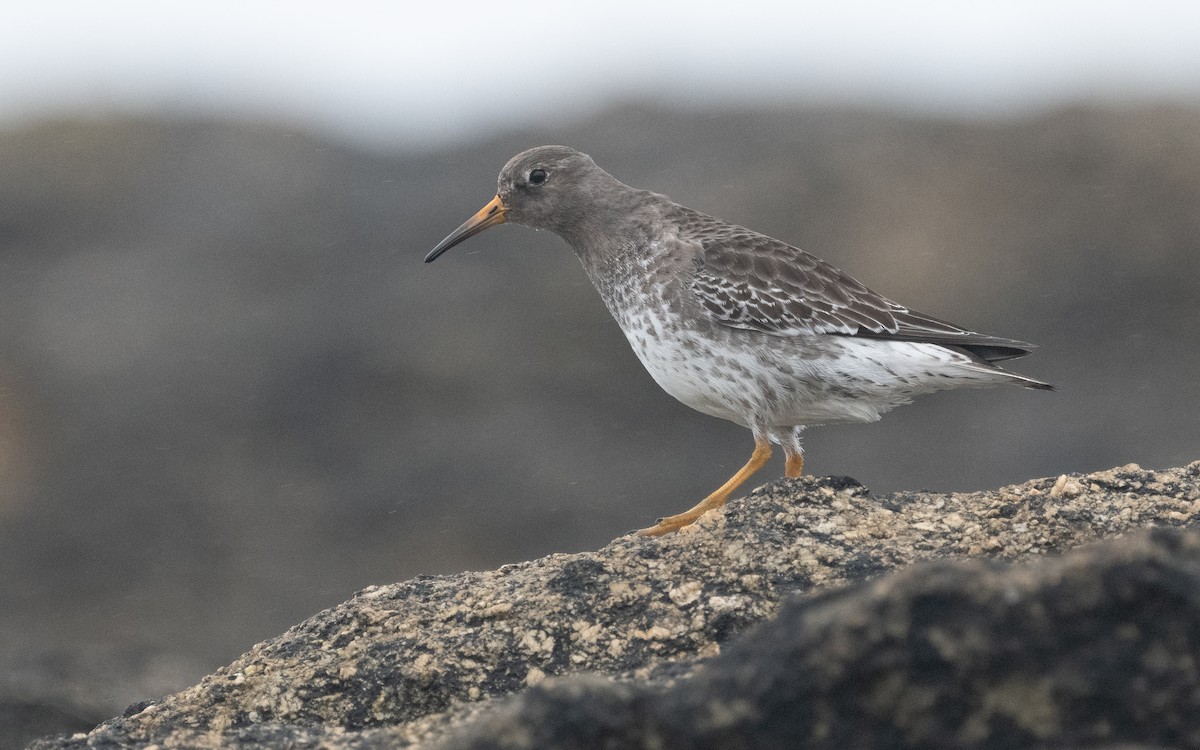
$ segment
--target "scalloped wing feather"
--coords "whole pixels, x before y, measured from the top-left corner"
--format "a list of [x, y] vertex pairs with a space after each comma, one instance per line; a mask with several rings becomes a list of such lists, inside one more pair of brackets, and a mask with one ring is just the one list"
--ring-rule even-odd
[[723, 325], [780, 336], [834, 334], [933, 343], [959, 348], [987, 363], [1027, 355], [1033, 347], [1023, 342], [976, 333], [910, 309], [877, 294], [841, 270], [803, 250], [765, 236], [698, 213], [687, 218], [692, 240], [699, 245], [690, 286], [705, 310]]

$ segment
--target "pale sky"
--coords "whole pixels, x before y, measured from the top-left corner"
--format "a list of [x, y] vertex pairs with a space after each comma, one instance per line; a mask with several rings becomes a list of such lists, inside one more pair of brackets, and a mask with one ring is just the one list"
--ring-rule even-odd
[[54, 115], [160, 111], [267, 117], [368, 142], [401, 145], [479, 136], [491, 130], [575, 117], [602, 103], [637, 98], [703, 104], [830, 100], [940, 112], [1010, 112], [1086, 97], [1200, 100], [1200, 3], [1193, 0], [1126, 2], [1008, 1], [790, 3], [749, 1], [668, 3], [626, 0], [580, 3], [498, 0], [486, 3], [349, 1], [324, 3], [213, 0], [198, 2], [8, 0], [0, 17], [0, 125]]

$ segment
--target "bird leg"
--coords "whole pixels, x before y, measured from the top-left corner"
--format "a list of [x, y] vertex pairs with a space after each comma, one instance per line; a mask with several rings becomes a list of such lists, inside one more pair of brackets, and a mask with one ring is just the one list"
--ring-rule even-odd
[[767, 463], [772, 454], [769, 441], [764, 438], [760, 439], [756, 438], [754, 451], [746, 464], [718, 489], [692, 508], [680, 514], [660, 519], [655, 526], [639, 531], [642, 536], [659, 536], [679, 529], [692, 523], [709, 510], [723, 506], [734, 491]]
[[791, 478], [800, 477], [803, 473], [804, 463], [803, 450], [801, 438], [803, 426], [797, 426], [784, 430], [777, 431], [774, 435], [785, 451], [785, 476]]
[[801, 453], [786, 452], [785, 476], [791, 478], [803, 476], [804, 459]]

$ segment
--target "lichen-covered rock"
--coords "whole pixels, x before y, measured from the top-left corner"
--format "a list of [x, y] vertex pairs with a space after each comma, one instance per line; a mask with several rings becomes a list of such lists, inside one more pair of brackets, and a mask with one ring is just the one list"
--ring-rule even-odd
[[1162, 747], [1200, 747], [1200, 533], [1158, 529], [1033, 564], [1010, 566], [988, 561], [929, 562], [852, 589], [785, 603], [776, 617], [756, 628], [686, 682], [664, 689], [574, 677], [539, 686], [437, 745], [440, 750], [510, 750], [542, 748], [650, 747], [725, 750], [740, 748], [955, 747], [1092, 747], [1141, 742]]
[[[716, 671], [694, 676], [697, 664], [717, 655], [743, 632], [770, 617], [790, 594], [810, 598], [821, 591], [881, 575], [922, 559], [971, 557], [1014, 559], [1061, 551], [1144, 526], [1191, 526], [1200, 515], [1199, 463], [1157, 473], [1133, 465], [1095, 474], [1037, 480], [995, 491], [957, 494], [903, 493], [877, 498], [855, 481], [841, 478], [784, 480], [766, 486], [676, 534], [658, 539], [622, 537], [595, 553], [561, 554], [488, 572], [417, 578], [400, 584], [371, 588], [267, 641], [189, 690], [135, 707], [86, 734], [43, 740], [40, 748], [125, 746], [196, 747], [262, 746], [391, 747], [444, 740], [448, 727], [500, 721], [516, 735], [533, 737], [521, 711], [539, 711], [534, 700], [565, 701], [575, 692], [586, 702], [624, 712], [622, 701], [660, 694], [664, 711], [704, 680], [717, 686]], [[864, 589], [822, 599], [829, 632], [864, 622], [869, 612], [831, 606], [837, 601], [870, 600]], [[899, 672], [890, 672], [889, 682], [857, 686], [885, 703], [889, 694], [920, 702], [934, 694], [906, 690]], [[556, 681], [510, 707], [502, 700], [554, 677], [584, 672], [611, 677], [621, 685]], [[759, 711], [732, 694], [727, 703], [712, 703], [714, 726], [734, 725]], [[974, 562], [953, 573], [914, 573], [908, 579], [1008, 575]], [[941, 663], [914, 657], [907, 678], [934, 680]], [[1015, 698], [1000, 685], [993, 694], [998, 717]], [[926, 649], [982, 647], [957, 645], [926, 633]], [[837, 653], [848, 643], [837, 639], [805, 646]], [[1000, 725], [977, 721], [972, 732], [997, 731]], [[841, 715], [829, 705], [820, 710], [831, 722]], [[967, 626], [949, 621], [946, 639]], [[655, 726], [647, 715], [635, 714], [639, 727]], [[869, 591], [887, 591], [889, 579], [875, 583]], [[984, 607], [970, 615], [980, 619], [992, 611]], [[951, 615], [969, 611], [946, 604]], [[616, 732], [636, 731], [620, 723]]]

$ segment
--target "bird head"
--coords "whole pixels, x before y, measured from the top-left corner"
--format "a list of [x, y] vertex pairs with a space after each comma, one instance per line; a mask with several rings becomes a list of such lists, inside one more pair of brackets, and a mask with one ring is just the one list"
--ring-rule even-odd
[[589, 205], [594, 205], [593, 199], [608, 186], [621, 184], [597, 166], [588, 155], [564, 146], [541, 146], [523, 152], [513, 157], [500, 172], [496, 196], [481, 209], [439, 243], [425, 258], [425, 262], [431, 262], [452, 247], [492, 226], [503, 223], [515, 223], [539, 229], [547, 229], [567, 237], [573, 228], [586, 224]]

